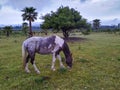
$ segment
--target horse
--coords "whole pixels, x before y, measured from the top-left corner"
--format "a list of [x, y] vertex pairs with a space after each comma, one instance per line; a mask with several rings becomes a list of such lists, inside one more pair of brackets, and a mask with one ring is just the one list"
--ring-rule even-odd
[[52, 64], [51, 68], [54, 72], [55, 71], [55, 67], [54, 67], [55, 65], [56, 57], [58, 58], [60, 63], [60, 67], [63, 67], [64, 69], [64, 66], [61, 59], [60, 52], [63, 51], [65, 57], [66, 63], [68, 68], [72, 68], [72, 62], [73, 60], [72, 55], [70, 51], [69, 47], [65, 40], [60, 37], [56, 35], [53, 35], [45, 37], [34, 36], [29, 38], [24, 41], [23, 40], [22, 47], [22, 54], [23, 64], [25, 71], [25, 72], [30, 73], [30, 70], [28, 68], [28, 63], [30, 58], [30, 61], [33, 66], [35, 71], [39, 74], [40, 72], [35, 63], [35, 53], [42, 54], [40, 55], [52, 54], [53, 58], [52, 56]]

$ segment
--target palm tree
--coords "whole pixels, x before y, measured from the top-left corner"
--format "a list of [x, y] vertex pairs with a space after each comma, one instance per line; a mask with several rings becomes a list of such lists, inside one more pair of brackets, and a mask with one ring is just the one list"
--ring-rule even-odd
[[32, 22], [34, 22], [37, 18], [38, 13], [34, 11], [37, 10], [33, 7], [26, 7], [21, 11], [25, 13], [22, 14], [23, 20], [24, 22], [25, 20], [29, 21], [29, 33], [30, 37], [33, 36], [32, 29], [32, 24], [31, 26]]
[[98, 30], [100, 26], [100, 20], [98, 19], [94, 19], [93, 22], [93, 26], [95, 30]]

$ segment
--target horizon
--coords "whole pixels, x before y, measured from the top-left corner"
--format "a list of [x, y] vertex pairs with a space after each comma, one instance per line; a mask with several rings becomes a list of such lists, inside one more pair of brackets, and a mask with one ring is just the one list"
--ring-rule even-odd
[[[22, 27], [22, 23], [20, 24], [7, 24], [9, 25], [0, 24], [1, 29], [2, 28], [6, 26], [18, 27], [16, 26], [21, 27]], [[115, 24], [107, 25], [101, 25], [100, 23], [100, 27], [105, 27], [103, 26], [107, 27], [106, 26], [112, 27], [110, 26], [115, 26], [116, 27], [119, 26], [120, 23], [116, 24], [116, 25]], [[32, 23], [32, 27], [40, 27], [41, 24], [38, 22], [37, 24], [35, 21], [33, 25]]]

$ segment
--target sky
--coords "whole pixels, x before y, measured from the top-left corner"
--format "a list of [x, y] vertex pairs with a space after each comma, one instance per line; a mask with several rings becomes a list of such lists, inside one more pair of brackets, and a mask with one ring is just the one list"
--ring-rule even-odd
[[21, 16], [23, 12], [21, 12], [22, 9], [26, 7], [31, 7], [31, 6], [35, 8], [38, 13], [38, 17], [36, 21], [34, 22], [39, 23], [43, 22], [44, 21], [40, 19], [41, 16], [51, 12], [51, 11], [55, 11], [61, 6], [70, 6], [68, 7], [73, 8], [79, 12], [80, 12], [80, 16], [81, 14], [83, 18], [87, 19], [88, 22], [93, 23], [91, 22], [95, 19], [100, 19], [102, 25], [118, 25], [116, 24], [120, 23], [120, 0], [0, 0], [0, 25], [6, 25], [21, 24], [23, 23], [22, 16]]

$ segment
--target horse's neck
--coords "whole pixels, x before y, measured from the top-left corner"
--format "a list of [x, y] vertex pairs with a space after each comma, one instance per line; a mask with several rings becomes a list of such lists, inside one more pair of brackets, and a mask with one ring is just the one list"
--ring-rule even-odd
[[63, 47], [63, 52], [66, 58], [69, 56], [70, 56], [70, 51], [68, 46], [66, 42], [64, 42]]

